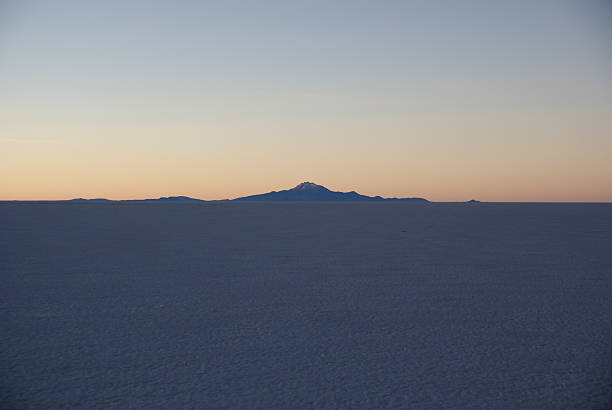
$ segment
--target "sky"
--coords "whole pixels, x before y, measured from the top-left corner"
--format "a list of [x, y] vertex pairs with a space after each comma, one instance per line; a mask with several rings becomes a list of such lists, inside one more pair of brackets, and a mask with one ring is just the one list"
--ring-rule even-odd
[[248, 1], [0, 0], [0, 200], [67, 199], [77, 197], [124, 199], [185, 195], [205, 199], [223, 199], [289, 188], [303, 181], [313, 181], [335, 190], [396, 197], [425, 197], [434, 201], [531, 201], [612, 202], [612, 2], [603, 0], [361, 1]]

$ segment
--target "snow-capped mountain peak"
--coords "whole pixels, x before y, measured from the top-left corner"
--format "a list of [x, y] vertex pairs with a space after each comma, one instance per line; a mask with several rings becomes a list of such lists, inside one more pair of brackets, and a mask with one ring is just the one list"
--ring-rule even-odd
[[306, 181], [307, 182], [303, 182], [291, 189], [293, 191], [311, 191], [315, 190], [320, 191], [329, 191], [326, 187], [319, 185], [315, 183]]

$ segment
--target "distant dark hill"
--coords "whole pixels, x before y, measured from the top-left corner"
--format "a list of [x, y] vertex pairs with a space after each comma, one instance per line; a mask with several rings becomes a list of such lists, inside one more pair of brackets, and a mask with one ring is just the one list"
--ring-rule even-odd
[[134, 201], [141, 201], [150, 202], [157, 201], [168, 202], [172, 201], [177, 202], [175, 201], [188, 202], [204, 202], [203, 200], [189, 197], [185, 196], [170, 196], [168, 197], [162, 197], [155, 199], [131, 200]]
[[111, 200], [104, 198], [84, 199], [86, 198], [75, 198], [70, 200], [70, 201], [77, 202], [106, 202], [111, 201]]
[[103, 198], [88, 199], [80, 198], [76, 198], [69, 201], [84, 202], [145, 202], [204, 202], [203, 200], [189, 197], [185, 196], [171, 196], [165, 197], [144, 199], [124, 200], [120, 200], [116, 201]]
[[236, 198], [234, 201], [285, 201], [289, 202], [293, 201], [298, 202], [306, 201], [317, 202], [337, 202], [358, 201], [381, 202], [385, 201], [420, 202], [426, 203], [430, 201], [423, 198], [385, 198], [378, 196], [372, 197], [360, 194], [354, 191], [348, 192], [342, 192], [332, 191], [325, 187], [311, 182], [304, 182], [291, 189], [266, 193]]

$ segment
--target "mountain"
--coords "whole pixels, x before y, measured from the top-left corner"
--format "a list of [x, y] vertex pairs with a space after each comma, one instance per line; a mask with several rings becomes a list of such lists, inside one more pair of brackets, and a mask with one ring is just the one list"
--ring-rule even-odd
[[392, 201], [413, 202], [430, 202], [423, 198], [384, 198], [380, 196], [376, 196], [372, 197], [360, 194], [354, 191], [348, 192], [342, 192], [332, 191], [325, 187], [311, 182], [303, 182], [291, 189], [266, 193], [236, 198], [234, 201], [291, 201], [300, 202], [304, 201], [321, 202], [340, 202], [353, 201], [388, 202]]

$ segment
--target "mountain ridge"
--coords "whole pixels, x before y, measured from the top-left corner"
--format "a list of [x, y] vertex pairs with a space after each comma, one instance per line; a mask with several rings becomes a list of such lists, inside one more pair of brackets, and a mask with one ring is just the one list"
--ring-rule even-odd
[[206, 201], [201, 199], [184, 196], [169, 196], [156, 198], [117, 200], [111, 200], [104, 198], [95, 198], [91, 199], [79, 198], [68, 200], [70, 202], [208, 202], [231, 201], [245, 202], [249, 201], [254, 202], [408, 202], [429, 203], [430, 201], [424, 198], [417, 197], [405, 198], [387, 198], [380, 196], [369, 196], [360, 194], [355, 191], [344, 192], [338, 191], [333, 191], [324, 186], [309, 181], [305, 181], [289, 189], [245, 196], [232, 199]]

